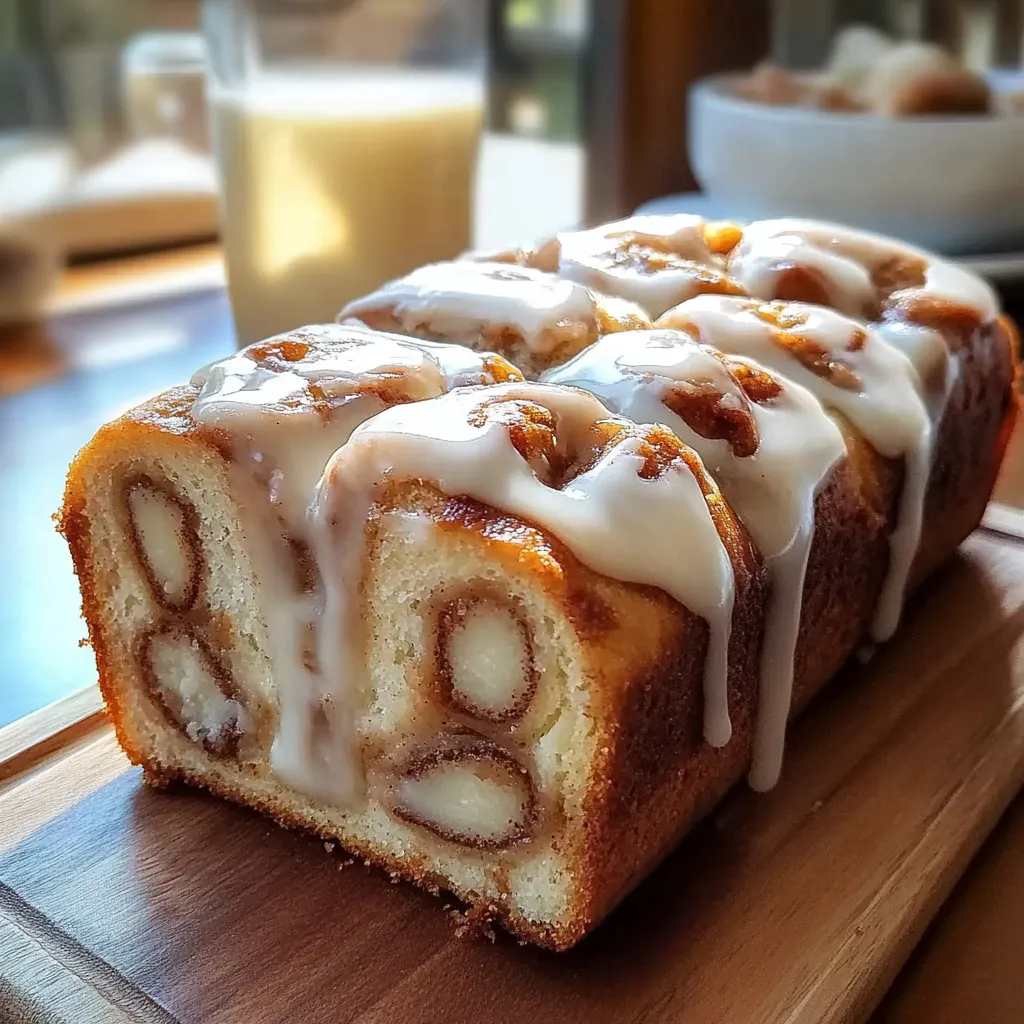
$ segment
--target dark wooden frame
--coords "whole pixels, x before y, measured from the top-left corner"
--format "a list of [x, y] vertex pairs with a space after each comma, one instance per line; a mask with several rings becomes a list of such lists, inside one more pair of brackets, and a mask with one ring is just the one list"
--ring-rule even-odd
[[591, 223], [624, 215], [655, 196], [696, 187], [686, 155], [686, 92], [691, 83], [708, 74], [751, 66], [769, 52], [771, 5], [769, 0], [591, 0], [591, 38], [584, 73], [584, 111], [587, 146], [587, 195], [585, 217]]

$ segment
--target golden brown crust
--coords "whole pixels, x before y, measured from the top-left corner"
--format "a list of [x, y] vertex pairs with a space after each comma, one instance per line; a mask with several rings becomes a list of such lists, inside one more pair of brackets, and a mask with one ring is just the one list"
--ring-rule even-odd
[[95, 570], [89, 518], [86, 513], [86, 495], [91, 476], [106, 472], [112, 452], [123, 447], [130, 447], [141, 431], [177, 437], [196, 437], [198, 433], [189, 413], [198, 391], [193, 385], [186, 385], [173, 388], [138, 406], [100, 429], [88, 445], [79, 452], [69, 469], [63, 503], [57, 518], [57, 527], [69, 545], [82, 596], [82, 613], [87, 625], [90, 643], [96, 657], [100, 690], [120, 745], [133, 764], [146, 765], [145, 752], [138, 748], [128, 727], [113, 642], [106, 629], [107, 620], [101, 600]]
[[795, 658], [792, 703], [794, 713], [800, 711], [837, 670], [867, 633], [888, 567], [890, 535], [903, 478], [901, 461], [883, 459], [858, 436], [846, 431], [848, 456], [833, 472], [826, 487], [818, 495], [815, 504], [815, 533], [808, 560]]
[[1019, 338], [1012, 320], [1004, 316], [974, 330], [961, 350], [959, 376], [951, 392], [935, 436], [933, 465], [925, 501], [924, 530], [912, 574], [911, 587], [915, 587], [931, 572], [979, 525], [988, 503], [1018, 412], [1017, 363], [1019, 356]]
[[121, 686], [114, 668], [105, 627], [106, 620], [97, 593], [90, 537], [90, 524], [85, 512], [85, 493], [89, 472], [89, 464], [96, 442], [96, 438], [78, 455], [69, 472], [63, 504], [58, 516], [58, 530], [64, 537], [69, 546], [82, 597], [82, 615], [88, 628], [88, 640], [96, 658], [99, 687], [119, 743], [133, 764], [144, 765], [144, 752], [136, 747], [125, 725], [125, 714], [120, 698]]

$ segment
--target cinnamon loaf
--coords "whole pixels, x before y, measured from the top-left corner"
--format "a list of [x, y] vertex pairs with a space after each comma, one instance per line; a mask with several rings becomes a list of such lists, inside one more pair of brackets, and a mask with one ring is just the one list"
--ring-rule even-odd
[[[713, 226], [693, 218], [660, 218], [567, 235], [484, 263], [439, 264], [345, 308], [341, 324], [303, 328], [245, 349], [103, 428], [72, 464], [61, 521], [77, 567], [102, 690], [123, 748], [155, 784], [181, 779], [315, 833], [423, 887], [449, 890], [527, 941], [564, 950], [588, 932], [744, 773], [759, 790], [775, 784], [783, 761], [785, 725], [858, 646], [890, 637], [906, 597], [981, 520], [1014, 416], [1014, 335], [988, 286], [952, 265], [889, 240], [805, 221]], [[484, 347], [494, 342], [539, 383]]]

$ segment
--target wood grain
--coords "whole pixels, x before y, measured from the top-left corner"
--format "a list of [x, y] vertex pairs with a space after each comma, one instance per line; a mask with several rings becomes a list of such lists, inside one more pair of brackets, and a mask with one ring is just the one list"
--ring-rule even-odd
[[86, 734], [104, 718], [104, 704], [97, 685], [90, 685], [0, 729], [0, 784], [27, 770], [51, 752], [62, 748], [75, 738]]
[[3, 952], [4, 973], [0, 981], [0, 1007], [4, 1012], [4, 1024], [38, 1024], [57, 1021], [69, 1024], [115, 1024], [144, 1021], [163, 1024], [176, 1020], [128, 984], [115, 972], [66, 937], [56, 934], [46, 919], [0, 887], [0, 948]]
[[12, 848], [48, 822], [125, 772], [129, 765], [116, 742], [112, 729], [106, 727], [98, 733], [87, 736], [81, 743], [65, 749], [64, 755], [24, 777], [12, 779], [0, 791], [0, 820], [3, 824], [0, 834], [0, 853]]
[[34, 935], [44, 969], [72, 949], [85, 957], [76, 969], [116, 1009], [142, 998], [182, 1021], [540, 1021], [821, 1022], [865, 1019], [1024, 778], [1024, 544], [996, 533], [979, 532], [909, 612], [903, 632], [868, 665], [849, 669], [794, 727], [782, 786], [765, 798], [737, 790], [595, 934], [569, 955], [544, 954], [499, 937], [496, 944], [455, 939], [438, 900], [359, 867], [346, 868], [317, 841], [283, 832], [253, 814], [186, 790], [167, 795], [148, 791], [106, 738], [0, 796], [0, 820], [10, 823], [0, 844], [0, 892], [8, 924]]
[[1018, 1024], [1024, 1017], [1024, 980], [1020, 979], [1024, 933], [1024, 863], [1020, 854], [1024, 847], [1024, 799], [1016, 801], [958, 887], [949, 909], [928, 933], [874, 1018], [874, 1024], [961, 1024], [967, 1020], [990, 1024]]

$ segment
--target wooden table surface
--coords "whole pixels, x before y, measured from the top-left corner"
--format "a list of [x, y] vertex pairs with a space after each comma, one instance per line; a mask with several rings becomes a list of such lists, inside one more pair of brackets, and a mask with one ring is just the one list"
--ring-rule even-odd
[[[0, 713], [18, 714], [20, 692], [44, 693], [55, 677], [62, 686], [94, 678], [90, 654], [73, 645], [82, 631], [72, 593], [69, 598], [58, 545], [47, 518], [57, 504], [63, 468], [76, 446], [105, 418], [134, 399], [184, 377], [190, 369], [231, 349], [230, 320], [214, 247], [71, 271], [56, 304], [56, 318], [46, 327], [0, 330], [0, 525], [5, 539], [0, 548], [0, 569], [6, 584], [0, 600]], [[1024, 798], [1018, 795], [970, 865], [871, 1017], [874, 1024], [1020, 1024], [1024, 1017]], [[110, 757], [110, 736], [94, 688], [85, 688], [0, 730], [0, 796], [14, 796], [31, 808], [33, 789], [71, 757], [104, 765], [100, 776], [64, 784], [63, 800], [72, 800], [119, 773], [117, 757]], [[1024, 432], [1015, 438], [996, 496], [1001, 502], [1024, 507]], [[15, 954], [6, 943], [0, 913], [0, 996]], [[998, 528], [1001, 514], [1012, 530], [1020, 530], [1019, 516], [994, 508], [990, 521]], [[18, 827], [31, 832], [31, 813]]]

